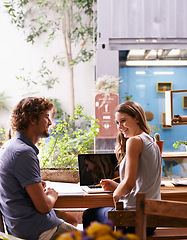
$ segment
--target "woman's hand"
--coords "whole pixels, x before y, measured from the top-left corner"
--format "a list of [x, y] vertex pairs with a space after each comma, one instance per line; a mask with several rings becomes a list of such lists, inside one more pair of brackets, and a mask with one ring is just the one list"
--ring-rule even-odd
[[118, 183], [109, 179], [104, 179], [100, 181], [100, 183], [105, 191], [109, 191], [114, 192], [115, 188], [116, 189], [118, 185]]
[[122, 196], [120, 194], [119, 196], [119, 191], [117, 191], [115, 190], [113, 194], [113, 197], [114, 203], [118, 202]]

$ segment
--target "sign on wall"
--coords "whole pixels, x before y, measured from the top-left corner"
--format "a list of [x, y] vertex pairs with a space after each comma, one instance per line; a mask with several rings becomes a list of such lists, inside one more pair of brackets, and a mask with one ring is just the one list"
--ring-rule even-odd
[[119, 94], [113, 93], [111, 93], [107, 95], [102, 93], [103, 94], [97, 94], [95, 98], [95, 118], [99, 120], [100, 130], [99, 128], [99, 133], [96, 137], [97, 139], [101, 139], [116, 138], [117, 134], [117, 129], [115, 121], [115, 110], [119, 103]]

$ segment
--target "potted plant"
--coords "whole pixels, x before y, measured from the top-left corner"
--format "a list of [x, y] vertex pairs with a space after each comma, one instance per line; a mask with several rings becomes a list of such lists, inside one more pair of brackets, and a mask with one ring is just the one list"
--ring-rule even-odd
[[110, 75], [105, 74], [107, 75], [103, 75], [97, 79], [95, 87], [96, 91], [96, 96], [98, 95], [103, 99], [100, 107], [105, 104], [105, 102], [109, 99], [112, 94], [117, 95], [118, 95], [119, 83], [121, 78]]
[[160, 134], [159, 133], [155, 133], [154, 136], [154, 138], [156, 142], [159, 147], [161, 154], [162, 154], [163, 147], [164, 141], [162, 140], [160, 140]]
[[176, 141], [173, 145], [174, 148], [178, 148], [179, 146], [184, 145], [186, 149], [187, 152], [187, 141], [185, 141], [179, 140], [181, 141]]
[[112, 93], [118, 93], [119, 83], [119, 79], [121, 78], [110, 75], [106, 75], [108, 74], [104, 75], [98, 78], [96, 82], [96, 89], [97, 93], [103, 93], [107, 94]]
[[[99, 128], [98, 121], [90, 115], [83, 113], [83, 107], [78, 105], [74, 112], [74, 117], [68, 116], [67, 114], [65, 118], [57, 120], [57, 126], [51, 130], [50, 138], [46, 142], [46, 139], [41, 139], [39, 144], [40, 154], [40, 161], [42, 172], [42, 176], [43, 180], [45, 180], [71, 182], [74, 180], [74, 182], [79, 182], [78, 167], [78, 154], [87, 153], [87, 151], [93, 149], [94, 138], [98, 133]], [[52, 168], [56, 175], [57, 179], [51, 179], [51, 171], [48, 170]], [[68, 174], [67, 178], [65, 174]], [[63, 168], [63, 173], [61, 172]], [[75, 171], [68, 171], [73, 170]]]

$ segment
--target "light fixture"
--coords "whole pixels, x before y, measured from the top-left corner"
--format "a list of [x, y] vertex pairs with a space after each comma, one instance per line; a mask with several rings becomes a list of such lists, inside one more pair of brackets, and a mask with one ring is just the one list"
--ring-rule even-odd
[[156, 75], [174, 75], [174, 73], [172, 70], [171, 72], [165, 71], [154, 71], [153, 74]]
[[135, 71], [136, 75], [145, 75], [147, 73], [144, 71], [136, 71], [136, 73]]
[[143, 61], [126, 61], [126, 66], [187, 66], [187, 60], [166, 60], [168, 61], [164, 60], [147, 60]]

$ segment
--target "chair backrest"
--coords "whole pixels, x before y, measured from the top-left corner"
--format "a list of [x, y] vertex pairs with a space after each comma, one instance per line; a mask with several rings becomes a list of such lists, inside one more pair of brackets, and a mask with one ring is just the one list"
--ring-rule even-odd
[[[137, 198], [137, 210], [123, 210], [123, 207], [121, 203], [116, 203], [116, 211], [108, 211], [108, 219], [112, 221], [114, 226], [118, 228], [127, 227], [135, 227], [136, 233], [139, 236], [140, 240], [146, 239], [146, 227], [160, 227], [169, 228], [169, 232], [157, 231], [156, 229], [154, 236], [161, 237], [163, 240], [162, 236], [166, 237], [172, 228], [187, 228], [187, 203], [175, 202], [172, 201], [154, 200], [145, 199], [145, 193], [138, 193]], [[187, 229], [184, 230], [186, 231], [181, 234], [183, 236], [187, 236]], [[179, 236], [182, 231], [177, 235]], [[175, 232], [179, 230], [176, 229]], [[178, 237], [174, 239], [179, 239]], [[187, 238], [182, 238], [185, 239]]]
[[[136, 234], [139, 236], [140, 240], [145, 240], [146, 238], [146, 228], [151, 225], [154, 226], [183, 227], [187, 227], [187, 203], [182, 202], [170, 201], [159, 200], [147, 199], [145, 193], [138, 193], [137, 195], [136, 206]], [[150, 222], [150, 216], [152, 220], [151, 224]]]
[[[137, 215], [135, 210], [124, 210], [120, 202], [116, 203], [116, 210], [114, 211], [109, 211], [108, 214], [108, 219], [112, 221], [114, 226], [119, 227], [136, 227], [136, 217]], [[176, 214], [174, 218], [173, 216], [172, 218], [165, 215], [156, 215], [152, 214], [152, 215], [147, 214], [147, 227], [187, 227], [187, 220], [185, 219], [180, 220], [182, 219], [179, 217], [175, 217], [179, 215]], [[140, 199], [139, 195], [138, 193], [137, 200], [138, 205], [140, 205], [144, 203], [139, 203]], [[177, 203], [179, 202], [174, 202]]]
[[1, 232], [5, 232], [4, 224], [3, 221], [3, 217], [1, 211], [0, 212], [0, 230]]

